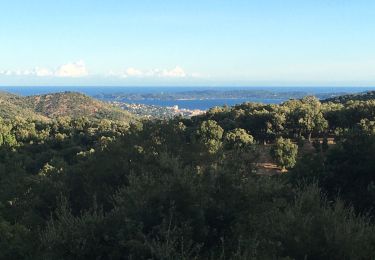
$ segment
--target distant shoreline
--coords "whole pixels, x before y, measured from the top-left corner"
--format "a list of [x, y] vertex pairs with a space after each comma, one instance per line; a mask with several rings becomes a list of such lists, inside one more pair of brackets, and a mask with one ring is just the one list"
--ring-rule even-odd
[[174, 87], [170, 86], [162, 87], [130, 87], [126, 86], [122, 87], [100, 87], [96, 86], [90, 87], [66, 86], [52, 86], [48, 87], [0, 87], [0, 91], [5, 91], [24, 96], [36, 95], [68, 91], [79, 92], [103, 101], [117, 101], [125, 103], [151, 105], [162, 107], [172, 107], [177, 105], [180, 109], [199, 110], [206, 110], [212, 107], [226, 105], [231, 106], [246, 102], [250, 102], [270, 104], [278, 104], [291, 99], [298, 99], [308, 95], [314, 95], [321, 99], [331, 98], [340, 95], [364, 92], [372, 90], [375, 90], [375, 87], [287, 87], [283, 86], [277, 87], [182, 87]]

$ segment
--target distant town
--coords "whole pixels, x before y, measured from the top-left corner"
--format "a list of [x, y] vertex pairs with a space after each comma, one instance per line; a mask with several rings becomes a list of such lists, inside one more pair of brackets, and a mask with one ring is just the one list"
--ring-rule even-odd
[[205, 110], [195, 109], [191, 109], [179, 108], [177, 105], [173, 106], [160, 106], [152, 105], [138, 104], [134, 104], [116, 101], [112, 101], [111, 104], [124, 110], [136, 115], [146, 118], [172, 118], [176, 116], [189, 117], [199, 115], [205, 113]]

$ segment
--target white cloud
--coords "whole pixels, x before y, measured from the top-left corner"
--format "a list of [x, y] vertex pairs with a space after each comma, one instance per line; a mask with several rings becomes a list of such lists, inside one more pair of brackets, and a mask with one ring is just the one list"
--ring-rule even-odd
[[1, 70], [0, 72], [0, 76], [1, 75], [9, 76], [14, 74], [12, 71], [8, 70]]
[[125, 75], [131, 77], [133, 76], [138, 77], [143, 75], [143, 72], [140, 70], [138, 70], [134, 68], [129, 68], [125, 71]]
[[[36, 68], [32, 71], [31, 72], [27, 71], [25, 72], [28, 72], [24, 75], [34, 75], [40, 77], [44, 77], [53, 75], [53, 71], [52, 73], [49, 69], [44, 68], [40, 68], [38, 67]], [[28, 73], [30, 74], [27, 74]]]
[[186, 77], [187, 75], [185, 71], [181, 68], [182, 67], [177, 66], [173, 69], [169, 70], [164, 70], [161, 74], [162, 77], [181, 78]]
[[89, 75], [85, 65], [85, 63], [81, 60], [74, 63], [71, 63], [65, 64], [59, 67], [60, 68], [56, 70], [54, 74], [58, 77], [81, 77]]
[[45, 68], [40, 68], [39, 67], [29, 70], [18, 70], [14, 71], [8, 70], [4, 70], [0, 71], [0, 75], [11, 76], [39, 76], [37, 77], [51, 76], [53, 73], [49, 70]]
[[[71, 78], [84, 77], [89, 75], [88, 71], [84, 62], [85, 61], [80, 60], [80, 61], [68, 63], [60, 66], [56, 69], [52, 69], [44, 67], [36, 67], [32, 69], [20, 70], [0, 70], [0, 75], [9, 76], [18, 76], [41, 77], [60, 77]], [[194, 73], [187, 73], [181, 66], [177, 66], [170, 69], [161, 69], [155, 68], [153, 69], [143, 70], [132, 67], [130, 67], [121, 72], [110, 71], [105, 75], [110, 77], [131, 78], [155, 78], [153, 79], [161, 78], [165, 79], [170, 78], [170, 79], [187, 78], [194, 78], [201, 77], [200, 74]]]
[[88, 71], [83, 61], [78, 61], [73, 63], [69, 63], [62, 65], [57, 69], [53, 70], [46, 68], [37, 67], [32, 69], [20, 70], [14, 70], [16, 71], [8, 70], [0, 70], [0, 75], [11, 76], [25, 76], [48, 77], [81, 77], [86, 76], [88, 75]]
[[143, 71], [132, 67], [128, 68], [124, 71], [119, 73], [116, 73], [112, 71], [107, 75], [111, 76], [115, 76], [123, 78], [138, 77], [145, 77], [152, 78], [150, 77], [159, 78], [176, 78], [193, 77], [197, 77], [198, 74], [188, 74], [184, 69], [179, 66], [174, 67], [176, 68], [170, 69], [152, 69]]

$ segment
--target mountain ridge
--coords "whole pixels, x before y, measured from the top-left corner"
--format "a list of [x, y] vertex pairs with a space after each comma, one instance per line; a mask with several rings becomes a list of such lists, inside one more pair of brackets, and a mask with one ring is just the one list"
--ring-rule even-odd
[[121, 121], [132, 121], [136, 119], [134, 115], [110, 104], [100, 101], [78, 92], [62, 92], [38, 95], [26, 96], [25, 97], [6, 92], [0, 92], [0, 117], [7, 118], [15, 116], [24, 116], [25, 114], [29, 117], [42, 120], [46, 120], [64, 116], [68, 116], [73, 118], [86, 117], [97, 119], [107, 119]]

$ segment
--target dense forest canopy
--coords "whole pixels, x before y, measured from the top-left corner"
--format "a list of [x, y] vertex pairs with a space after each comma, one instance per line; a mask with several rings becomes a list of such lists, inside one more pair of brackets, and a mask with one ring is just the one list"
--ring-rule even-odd
[[[349, 97], [322, 102], [311, 96], [274, 105], [246, 103], [232, 107], [216, 107], [199, 116], [188, 118], [176, 117], [169, 120], [142, 120], [107, 104], [76, 93], [61, 93], [25, 98], [5, 93], [0, 95], [0, 259], [370, 259], [374, 256], [375, 244], [374, 204], [375, 198], [375, 99]], [[263, 167], [269, 164], [276, 165], [270, 174], [262, 174]]]

